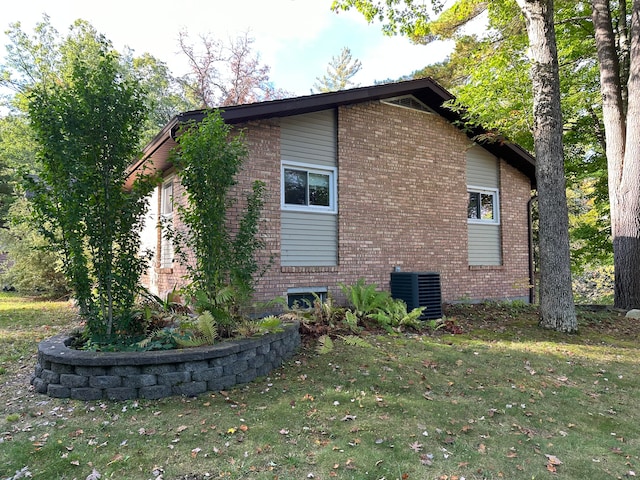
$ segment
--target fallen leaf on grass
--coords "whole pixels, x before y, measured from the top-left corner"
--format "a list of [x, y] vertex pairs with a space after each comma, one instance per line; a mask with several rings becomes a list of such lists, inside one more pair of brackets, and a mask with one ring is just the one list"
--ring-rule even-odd
[[550, 464], [557, 465], [562, 465], [563, 463], [560, 459], [553, 455], [545, 454], [545, 456]]
[[122, 460], [125, 457], [121, 454], [116, 454], [107, 464], [107, 466], [111, 465]]
[[202, 449], [198, 447], [197, 447], [191, 450], [191, 456], [192, 458], [196, 458], [198, 454]]
[[422, 465], [429, 466], [433, 465], [433, 458], [434, 458], [433, 454], [427, 453], [429, 454], [424, 454], [420, 455], [420, 460]]
[[356, 419], [358, 417], [355, 415], [351, 415], [347, 414], [340, 420], [343, 421], [351, 421]]
[[557, 471], [557, 466], [562, 465], [563, 462], [555, 456], [554, 455], [544, 454], [547, 459], [547, 463], [546, 467], [549, 472], [556, 473]]
[[87, 476], [85, 480], [98, 480], [101, 478], [101, 474], [94, 468], [91, 473]]
[[421, 451], [423, 446], [423, 445], [416, 441], [409, 445], [410, 449], [417, 453]]
[[182, 432], [188, 428], [188, 426], [184, 425], [180, 425], [182, 426], [179, 426], [176, 430], [177, 433], [181, 433]]

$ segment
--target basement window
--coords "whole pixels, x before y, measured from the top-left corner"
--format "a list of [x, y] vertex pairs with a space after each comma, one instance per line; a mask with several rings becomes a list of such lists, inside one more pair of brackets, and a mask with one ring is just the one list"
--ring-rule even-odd
[[304, 287], [300, 288], [290, 288], [287, 292], [287, 303], [290, 308], [312, 308], [316, 299], [318, 299], [322, 302], [326, 301], [328, 288], [324, 287]]

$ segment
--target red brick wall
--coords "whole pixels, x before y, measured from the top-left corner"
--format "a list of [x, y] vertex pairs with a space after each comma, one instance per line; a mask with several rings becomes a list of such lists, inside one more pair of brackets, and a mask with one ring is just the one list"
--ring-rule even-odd
[[[498, 267], [469, 267], [467, 259], [467, 195], [465, 173], [465, 153], [470, 144], [467, 137], [442, 117], [374, 102], [341, 107], [338, 114], [338, 223], [339, 255], [337, 267], [280, 267], [280, 133], [278, 120], [256, 121], [243, 126], [250, 156], [239, 176], [235, 191], [238, 201], [231, 213], [242, 211], [244, 197], [255, 179], [266, 181], [268, 193], [261, 233], [267, 244], [267, 251], [261, 253], [261, 261], [266, 265], [270, 257], [273, 262], [257, 284], [256, 300], [266, 300], [285, 295], [291, 287], [327, 287], [336, 298], [341, 298], [337, 282], [351, 284], [361, 277], [388, 290], [390, 273], [396, 265], [404, 271], [436, 271], [441, 273], [443, 300], [448, 301], [528, 297], [527, 203], [530, 192], [529, 180], [504, 162], [500, 162], [500, 197], [503, 265]], [[160, 293], [171, 289], [178, 280], [182, 268], [176, 266], [172, 271], [159, 275]]]

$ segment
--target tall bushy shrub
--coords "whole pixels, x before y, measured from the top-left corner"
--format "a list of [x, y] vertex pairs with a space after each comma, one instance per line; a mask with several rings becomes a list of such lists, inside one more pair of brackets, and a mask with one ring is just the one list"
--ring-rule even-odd
[[132, 328], [131, 315], [140, 275], [145, 267], [145, 259], [139, 255], [139, 235], [152, 183], [148, 177], [142, 177], [129, 189], [124, 189], [130, 160], [136, 156], [140, 129], [145, 117], [143, 93], [137, 81], [126, 73], [122, 59], [112, 48], [110, 43], [83, 22], [76, 24], [60, 49], [59, 63], [55, 67], [55, 73], [35, 84], [26, 93], [30, 122], [35, 132], [38, 146], [39, 175], [28, 186], [42, 231], [63, 254], [65, 272], [73, 289], [81, 314], [86, 319], [89, 336], [97, 337], [129, 333]]
[[238, 221], [235, 236], [230, 230], [231, 222], [226, 213], [235, 201], [229, 195], [230, 190], [236, 183], [236, 177], [248, 152], [240, 135], [231, 136], [231, 127], [225, 124], [218, 110], [212, 110], [201, 122], [184, 124], [177, 138], [179, 148], [175, 151], [173, 160], [186, 193], [184, 202], [177, 202], [177, 212], [185, 229], [168, 229], [177, 257], [186, 267], [190, 283], [188, 289], [191, 296], [197, 300], [199, 309], [212, 311], [219, 325], [234, 320], [239, 308], [251, 297], [260, 268], [256, 258], [257, 251], [265, 246], [258, 234], [259, 221], [264, 202], [265, 184], [260, 181], [255, 181], [248, 196], [244, 213]]

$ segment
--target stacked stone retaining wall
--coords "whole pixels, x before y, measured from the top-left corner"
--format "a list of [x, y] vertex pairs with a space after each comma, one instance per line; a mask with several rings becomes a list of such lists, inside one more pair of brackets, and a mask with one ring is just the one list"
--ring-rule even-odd
[[163, 351], [139, 352], [95, 352], [76, 350], [69, 347], [72, 337], [60, 335], [41, 342], [38, 348], [38, 360], [31, 383], [37, 392], [58, 398], [71, 398], [81, 400], [124, 400], [137, 398], [156, 399], [174, 395], [195, 396], [208, 391], [218, 391], [249, 382], [259, 377], [267, 375], [295, 353], [301, 342], [298, 324], [286, 325], [283, 332], [225, 342], [211, 346]]

